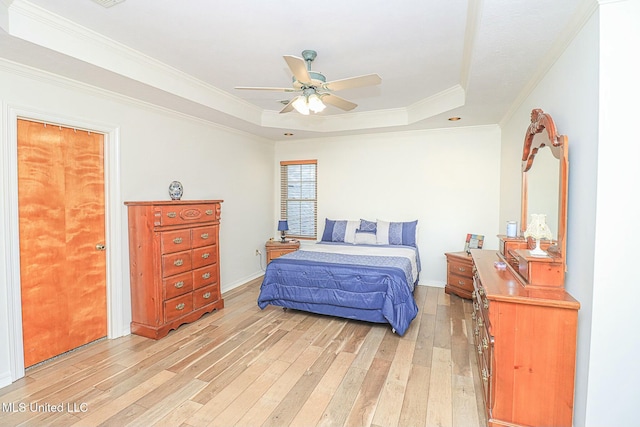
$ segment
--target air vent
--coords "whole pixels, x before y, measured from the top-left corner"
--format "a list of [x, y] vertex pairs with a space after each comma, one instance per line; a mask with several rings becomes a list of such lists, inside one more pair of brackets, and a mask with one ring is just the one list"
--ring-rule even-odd
[[106, 8], [108, 8], [124, 1], [126, 0], [93, 0], [94, 2], [99, 4]]

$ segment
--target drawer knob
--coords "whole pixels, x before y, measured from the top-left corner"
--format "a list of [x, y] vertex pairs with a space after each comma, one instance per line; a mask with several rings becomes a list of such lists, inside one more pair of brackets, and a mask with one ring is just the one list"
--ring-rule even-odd
[[211, 293], [209, 292], [205, 292], [207, 293], [203, 294], [203, 298], [205, 299], [209, 299], [211, 297]]
[[465, 283], [464, 281], [460, 280], [458, 282], [459, 285], [463, 286]]
[[185, 263], [184, 262], [182, 259], [178, 259], [174, 261], [174, 265], [177, 266], [181, 266]]
[[209, 209], [205, 211], [206, 215], [211, 215], [213, 214], [213, 210]]
[[184, 281], [179, 281], [174, 284], [175, 288], [181, 289], [184, 285]]
[[203, 239], [207, 239], [209, 238], [209, 234], [208, 233], [204, 233], [199, 236]]
[[207, 273], [202, 274], [202, 278], [205, 279], [209, 279], [211, 277], [211, 273], [207, 272]]
[[176, 212], [168, 212], [167, 215], [170, 218], [175, 218], [177, 216]]
[[179, 303], [181, 304], [177, 304], [176, 307], [177, 310], [183, 310], [185, 308], [185, 304], [183, 303]]
[[461, 272], [465, 272], [466, 270], [466, 268], [464, 267], [458, 267], [458, 270]]
[[204, 259], [206, 259], [210, 257], [210, 254], [208, 253], [204, 253], [200, 256]]
[[176, 237], [178, 238], [174, 238], [173, 241], [174, 244], [181, 244], [183, 241], [184, 240], [180, 237]]

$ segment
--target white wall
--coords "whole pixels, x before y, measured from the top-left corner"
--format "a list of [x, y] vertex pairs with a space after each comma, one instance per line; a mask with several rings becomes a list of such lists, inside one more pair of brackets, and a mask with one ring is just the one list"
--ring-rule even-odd
[[638, 110], [637, 103], [640, 98], [640, 65], [634, 55], [629, 53], [629, 45], [636, 46], [640, 38], [640, 1], [629, 0], [602, 4], [600, 8], [600, 63], [598, 155], [597, 169], [590, 172], [597, 176], [597, 200], [596, 207], [593, 306], [588, 393], [586, 403], [586, 426], [612, 425], [625, 426], [638, 425], [638, 388], [640, 373], [637, 362], [640, 352], [638, 304], [637, 245], [635, 237], [640, 235], [637, 194], [640, 181], [638, 127]]
[[17, 183], [11, 172], [16, 170], [10, 153], [15, 152], [15, 111], [61, 119], [62, 124], [95, 123], [102, 129], [113, 129], [113, 138], [107, 144], [118, 144], [119, 151], [107, 161], [115, 168], [114, 182], [120, 185], [113, 193], [117, 198], [111, 202], [122, 221], [120, 229], [114, 231], [109, 250], [116, 251], [115, 258], [121, 260], [122, 268], [110, 277], [109, 289], [116, 289], [119, 300], [110, 302], [122, 306], [121, 318], [114, 323], [122, 325], [122, 329], [109, 332], [116, 337], [127, 333], [131, 318], [128, 263], [128, 245], [126, 209], [123, 203], [128, 200], [168, 200], [168, 184], [174, 180], [182, 181], [185, 190], [183, 199], [223, 199], [220, 236], [221, 250], [221, 283], [223, 292], [262, 274], [259, 258], [254, 255], [255, 248], [263, 247], [275, 223], [274, 209], [273, 168], [274, 143], [251, 135], [216, 126], [144, 104], [8, 62], [0, 61], [0, 101], [2, 105], [2, 123], [0, 131], [0, 268], [0, 387], [11, 383], [10, 349], [14, 331], [9, 328], [11, 312], [11, 289], [20, 289], [15, 277], [17, 243], [11, 240], [17, 233], [10, 220], [11, 212], [17, 211], [14, 187]]
[[640, 381], [640, 371], [635, 366], [640, 344], [632, 333], [640, 328], [636, 306], [637, 280], [632, 257], [634, 242], [628, 237], [640, 234], [633, 197], [636, 183], [640, 181], [640, 169], [635, 165], [640, 154], [636, 135], [637, 109], [635, 104], [640, 94], [637, 77], [640, 69], [634, 60], [630, 60], [627, 48], [630, 40], [640, 40], [637, 23], [640, 19], [640, 1], [624, 1], [603, 3], [503, 128], [502, 149], [503, 156], [501, 204], [501, 222], [519, 214], [519, 192], [513, 181], [521, 182], [519, 168], [524, 132], [528, 125], [531, 108], [541, 108], [553, 116], [559, 132], [569, 137], [569, 188], [566, 289], [580, 301], [574, 419], [574, 426], [628, 426], [637, 424], [637, 385]]
[[[406, 221], [418, 219], [419, 233], [418, 241], [422, 265], [420, 285], [444, 286], [446, 279], [446, 265], [445, 252], [463, 250], [466, 233], [482, 234], [486, 236], [485, 248], [497, 249], [496, 235], [501, 231], [498, 224], [500, 155], [500, 129], [496, 126], [367, 135], [277, 142], [275, 152], [275, 165], [284, 160], [318, 159], [318, 241], [321, 237], [325, 218]], [[274, 216], [279, 214], [279, 207], [276, 201]], [[279, 188], [279, 182], [276, 178], [273, 185]]]

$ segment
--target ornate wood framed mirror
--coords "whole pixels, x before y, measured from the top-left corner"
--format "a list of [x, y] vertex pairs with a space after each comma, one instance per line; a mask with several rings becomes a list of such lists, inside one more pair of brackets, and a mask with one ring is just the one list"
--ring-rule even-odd
[[533, 109], [531, 115], [531, 122], [525, 135], [522, 160], [521, 225], [521, 233], [525, 231], [532, 214], [545, 214], [547, 218], [547, 223], [555, 237], [546, 249], [564, 259], [566, 244], [567, 202], [568, 184], [568, 140], [566, 136], [558, 134], [555, 124], [551, 116], [540, 109]]
[[[533, 109], [531, 115], [531, 122], [525, 134], [522, 158], [521, 224], [520, 235], [514, 238], [499, 235], [500, 245], [500, 253], [526, 287], [537, 288], [563, 288], [566, 268], [566, 246], [568, 175], [568, 140], [566, 136], [558, 134], [555, 124], [551, 116], [540, 109]], [[533, 253], [531, 244], [524, 237], [533, 213], [546, 215], [546, 222], [553, 238], [540, 242], [545, 255], [540, 256]]]

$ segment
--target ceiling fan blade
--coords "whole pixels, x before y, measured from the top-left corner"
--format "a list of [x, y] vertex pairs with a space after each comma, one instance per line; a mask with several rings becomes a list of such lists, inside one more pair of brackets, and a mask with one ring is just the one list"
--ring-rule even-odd
[[350, 111], [357, 107], [357, 104], [353, 103], [335, 95], [331, 94], [324, 94], [320, 97], [323, 103], [332, 105], [341, 109], [345, 111]]
[[293, 103], [293, 102], [296, 98], [291, 99], [286, 105], [279, 113], [281, 114], [290, 112], [294, 110]]
[[336, 91], [353, 88], [378, 85], [381, 83], [382, 79], [378, 74], [370, 74], [366, 75], [338, 80], [328, 82], [322, 85], [322, 88], [328, 90], [332, 91]]
[[290, 92], [296, 92], [300, 91], [299, 89], [291, 88], [266, 87], [235, 87], [235, 89], [240, 90], [256, 90], [269, 91]]
[[295, 56], [285, 55], [284, 58], [292, 73], [298, 82], [305, 84], [311, 83], [311, 78], [307, 69], [306, 63], [304, 59]]

